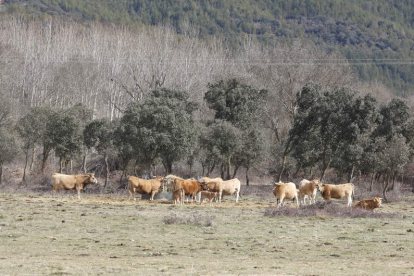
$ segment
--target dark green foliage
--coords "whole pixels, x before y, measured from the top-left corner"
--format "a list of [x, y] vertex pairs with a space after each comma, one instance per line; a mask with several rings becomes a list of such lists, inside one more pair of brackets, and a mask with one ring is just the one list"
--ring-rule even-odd
[[0, 127], [0, 183], [1, 185], [3, 180], [2, 176], [3, 166], [6, 163], [11, 162], [15, 160], [18, 154], [19, 150], [17, 141], [15, 136], [11, 133], [10, 129], [4, 128], [5, 127]]
[[121, 138], [119, 145], [120, 151], [127, 155], [132, 154], [137, 161], [150, 167], [155, 162], [157, 158], [161, 158], [167, 172], [170, 173], [172, 169], [172, 164], [188, 154], [190, 149], [195, 141], [194, 124], [192, 113], [197, 107], [196, 103], [189, 101], [187, 92], [177, 91], [162, 88], [162, 89], [153, 91], [151, 96], [144, 101], [131, 103], [121, 120], [120, 126], [117, 132], [117, 136]]

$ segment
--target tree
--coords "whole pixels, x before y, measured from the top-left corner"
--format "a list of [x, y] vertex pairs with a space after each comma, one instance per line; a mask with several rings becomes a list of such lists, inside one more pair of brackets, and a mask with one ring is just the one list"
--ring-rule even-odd
[[11, 162], [17, 157], [18, 151], [18, 145], [14, 135], [9, 131], [11, 130], [3, 127], [0, 127], [0, 184], [2, 184], [3, 178], [3, 165], [6, 163]]
[[84, 142], [87, 148], [90, 148], [94, 147], [100, 155], [104, 156], [105, 168], [105, 181], [104, 190], [107, 186], [109, 177], [109, 173], [108, 156], [115, 150], [114, 143], [114, 137], [115, 123], [111, 122], [107, 119], [99, 119], [91, 122], [86, 126], [83, 132]]
[[157, 158], [161, 158], [163, 164], [167, 174], [172, 173], [172, 164], [188, 154], [188, 150], [195, 141], [194, 124], [192, 112], [197, 108], [197, 104], [190, 101], [187, 92], [171, 90], [164, 88], [152, 91], [151, 97], [139, 102], [132, 102], [125, 112], [120, 124], [118, 131], [118, 135], [124, 136], [125, 141], [133, 150], [138, 162], [146, 165], [150, 175], [152, 166]]

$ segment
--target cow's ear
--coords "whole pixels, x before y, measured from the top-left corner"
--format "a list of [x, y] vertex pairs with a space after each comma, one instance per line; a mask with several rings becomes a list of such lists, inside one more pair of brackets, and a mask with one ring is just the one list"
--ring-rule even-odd
[[94, 173], [91, 173], [90, 176], [94, 176]]

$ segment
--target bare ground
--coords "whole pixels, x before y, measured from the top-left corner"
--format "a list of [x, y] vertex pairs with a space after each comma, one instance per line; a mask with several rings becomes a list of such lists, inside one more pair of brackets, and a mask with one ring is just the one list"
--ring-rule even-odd
[[[212, 206], [189, 203], [183, 206], [174, 206], [168, 201], [127, 201], [124, 195], [101, 196], [87, 193], [80, 202], [69, 191], [54, 199], [47, 194], [33, 193], [20, 194], [2, 192], [0, 196], [0, 275], [154, 275], [158, 274], [173, 275], [216, 275], [221, 274], [252, 275], [414, 275], [414, 205], [412, 200], [386, 204], [379, 212], [390, 212], [402, 214], [395, 218], [339, 218], [327, 216], [298, 217], [265, 217], [264, 213], [269, 204], [275, 205], [275, 200], [256, 197], [244, 197], [237, 205], [232, 197], [227, 197], [226, 202]], [[165, 218], [182, 218], [181, 222], [165, 224]]]

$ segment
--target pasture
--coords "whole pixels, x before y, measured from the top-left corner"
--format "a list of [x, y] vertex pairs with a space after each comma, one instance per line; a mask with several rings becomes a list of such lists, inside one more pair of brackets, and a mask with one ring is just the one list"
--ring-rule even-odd
[[[59, 198], [52, 198], [49, 193], [15, 193], [2, 191], [0, 197], [0, 275], [205, 275], [359, 275], [414, 275], [414, 205], [411, 198], [396, 203], [383, 203], [384, 207], [375, 212], [394, 213], [398, 215], [385, 218], [342, 218], [326, 216], [294, 217], [285, 216], [275, 217], [263, 216], [270, 203], [275, 206], [275, 199], [245, 196], [236, 205], [233, 197], [225, 197], [225, 202], [212, 206], [186, 203], [183, 207], [171, 205], [169, 201], [126, 201], [127, 194], [115, 195], [84, 194], [81, 201], [77, 200], [74, 192], [60, 193]], [[322, 200], [318, 194], [318, 201]]]

